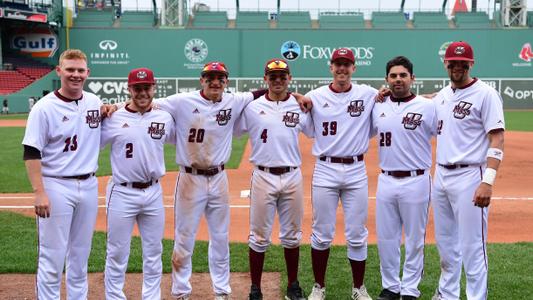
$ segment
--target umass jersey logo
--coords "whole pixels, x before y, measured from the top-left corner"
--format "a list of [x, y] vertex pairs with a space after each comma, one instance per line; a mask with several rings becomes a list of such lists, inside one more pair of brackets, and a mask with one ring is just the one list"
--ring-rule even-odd
[[351, 101], [349, 107], [348, 105], [347, 111], [350, 115], [352, 117], [357, 117], [361, 116], [361, 115], [364, 110], [363, 100], [353, 100], [355, 101]]
[[286, 113], [283, 117], [283, 121], [287, 127], [296, 127], [297, 124], [299, 124], [299, 114], [295, 112], [286, 112]]
[[402, 123], [405, 129], [411, 130], [415, 130], [417, 127], [421, 125], [422, 121], [422, 114], [408, 112], [404, 117], [403, 116]]
[[231, 113], [232, 109], [227, 109], [225, 110], [220, 110], [216, 116], [216, 121], [220, 126], [224, 126], [228, 124], [229, 120], [231, 120]]
[[471, 113], [470, 108], [472, 107], [472, 103], [469, 103], [464, 101], [460, 101], [453, 109], [454, 117], [458, 119], [463, 119]]
[[99, 110], [88, 110], [87, 113], [86, 118], [86, 122], [89, 126], [91, 128], [98, 128], [101, 120], [99, 113], [100, 113]]
[[148, 126], [148, 131], [147, 133], [154, 139], [161, 139], [165, 134], [165, 128], [164, 130], [165, 125], [164, 123], [152, 122], [150, 126], [149, 128]]

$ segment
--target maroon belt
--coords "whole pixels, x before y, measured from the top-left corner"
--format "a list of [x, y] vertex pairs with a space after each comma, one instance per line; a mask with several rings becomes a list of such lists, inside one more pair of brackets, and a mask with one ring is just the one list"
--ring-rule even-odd
[[87, 174], [80, 175], [68, 176], [49, 176], [51, 177], [63, 179], [70, 179], [85, 180], [93, 176], [95, 176], [95, 173], [89, 173]]
[[141, 182], [137, 182], [123, 183], [119, 184], [122, 186], [130, 186], [133, 188], [139, 189], [143, 189], [147, 188], [151, 186], [155, 183], [158, 183], [158, 180], [154, 180], [156, 181]]
[[292, 171], [293, 170], [297, 169], [298, 167], [283, 166], [281, 167], [270, 167], [258, 166], [258, 169], [275, 175], [281, 175]]
[[471, 166], [467, 164], [455, 164], [447, 165], [439, 164], [439, 166], [443, 167], [443, 168], [451, 170], [461, 168], [465, 168]]
[[398, 178], [403, 178], [407, 177], [423, 175], [425, 172], [425, 170], [419, 169], [411, 171], [386, 171], [382, 170], [382, 174], [383, 172], [384, 174]]
[[364, 155], [362, 154], [355, 157], [335, 157], [321, 156], [319, 159], [322, 161], [328, 161], [332, 163], [352, 164], [356, 162], [362, 161], [364, 159]]
[[206, 169], [198, 169], [190, 167], [186, 167], [184, 168], [186, 173], [189, 173], [198, 175], [209, 176], [213, 176], [224, 170], [225, 168], [224, 164], [221, 165], [217, 167], [214, 167]]

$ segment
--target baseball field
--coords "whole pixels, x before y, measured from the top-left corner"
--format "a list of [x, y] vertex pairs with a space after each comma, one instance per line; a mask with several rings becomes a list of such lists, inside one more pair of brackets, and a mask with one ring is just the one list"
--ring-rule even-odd
[[[506, 111], [505, 158], [498, 174], [489, 215], [488, 253], [489, 257], [489, 299], [530, 299], [533, 294], [533, 220], [533, 145], [533, 111]], [[0, 299], [34, 299], [34, 275], [36, 267], [37, 243], [31, 191], [22, 160], [22, 148], [20, 144], [23, 135], [26, 115], [0, 117], [0, 135], [2, 139], [0, 158], [2, 166], [0, 170], [0, 222], [2, 229], [0, 236]], [[250, 149], [245, 139], [234, 141], [234, 149], [228, 172], [230, 184], [231, 210], [231, 224], [230, 228], [232, 284], [234, 299], [246, 299], [249, 287], [247, 245], [249, 214], [247, 192], [253, 167], [248, 161]], [[103, 299], [103, 271], [105, 259], [105, 187], [110, 171], [108, 153], [104, 149], [101, 154], [99, 176], [99, 200], [100, 208], [89, 265], [90, 275], [90, 299]], [[375, 230], [375, 192], [378, 172], [376, 142], [372, 141], [369, 151], [365, 158], [369, 179], [369, 253], [365, 283], [371, 295], [376, 296], [381, 289]], [[351, 275], [344, 245], [342, 211], [338, 209], [337, 232], [327, 274], [328, 299], [348, 299], [350, 294]], [[304, 243], [301, 253], [299, 278], [304, 291], [309, 292], [313, 282], [310, 258], [309, 238], [311, 229], [311, 216], [310, 185], [314, 161], [310, 151], [312, 140], [301, 137], [301, 146], [305, 192]], [[167, 208], [163, 261], [165, 273], [163, 283], [164, 298], [169, 300], [173, 222], [173, 193], [176, 177], [173, 148], [169, 147], [166, 151], [167, 174], [162, 181], [165, 195], [164, 201]], [[263, 279], [265, 299], [280, 299], [286, 285], [283, 252], [278, 239], [273, 236], [274, 246], [268, 251]], [[199, 229], [193, 262], [193, 299], [211, 299], [211, 286], [207, 266], [207, 226], [203, 221]], [[439, 258], [434, 242], [433, 224], [431, 214], [426, 239], [427, 243], [424, 276], [420, 286], [423, 299], [430, 299], [436, 287], [439, 273]], [[131, 299], [139, 299], [142, 267], [139, 237], [135, 237], [132, 243], [126, 290]], [[276, 223], [274, 233], [278, 232]]]

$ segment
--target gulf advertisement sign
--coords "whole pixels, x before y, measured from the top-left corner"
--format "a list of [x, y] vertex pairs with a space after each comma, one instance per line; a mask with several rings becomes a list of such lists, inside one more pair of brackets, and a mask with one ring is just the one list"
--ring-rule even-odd
[[59, 41], [57, 35], [47, 28], [34, 28], [36, 29], [18, 31], [12, 35], [10, 40], [12, 49], [18, 50], [22, 53], [29, 54], [33, 57], [52, 57], [59, 47]]

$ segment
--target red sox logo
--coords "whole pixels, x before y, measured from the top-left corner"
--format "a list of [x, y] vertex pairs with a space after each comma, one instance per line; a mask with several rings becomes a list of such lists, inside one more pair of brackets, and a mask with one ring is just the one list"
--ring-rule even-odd
[[154, 139], [161, 139], [165, 134], [165, 128], [164, 130], [165, 125], [164, 123], [152, 122], [150, 126], [149, 128], [148, 126], [148, 131], [147, 133]]
[[297, 124], [299, 124], [299, 114], [295, 112], [286, 112], [286, 113], [283, 117], [283, 121], [287, 127], [296, 127]]
[[417, 127], [421, 125], [422, 121], [422, 114], [408, 112], [402, 119], [402, 125], [403, 123], [405, 129], [411, 130], [415, 130]]
[[98, 128], [101, 121], [100, 115], [99, 114], [99, 110], [88, 110], [87, 113], [86, 118], [86, 122], [89, 126], [91, 128]]
[[464, 101], [460, 101], [453, 109], [454, 117], [458, 119], [463, 119], [471, 113], [470, 108], [472, 107], [472, 103], [469, 103]]
[[349, 107], [348, 105], [347, 111], [350, 115], [352, 117], [357, 117], [361, 116], [361, 115], [364, 110], [363, 100], [353, 100], [355, 101], [351, 101]]
[[224, 110], [220, 110], [218, 114], [216, 116], [216, 121], [220, 126], [224, 126], [227, 125], [229, 120], [231, 120], [231, 113], [232, 109], [228, 109]]

